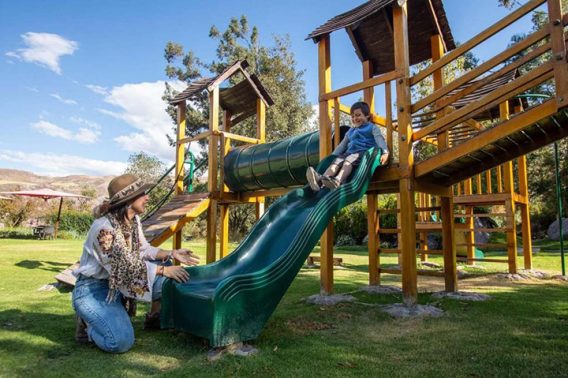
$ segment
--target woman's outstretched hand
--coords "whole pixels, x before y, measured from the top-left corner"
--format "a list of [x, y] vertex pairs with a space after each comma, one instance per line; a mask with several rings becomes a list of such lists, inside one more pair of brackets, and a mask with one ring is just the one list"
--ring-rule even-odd
[[172, 251], [172, 257], [173, 257], [179, 262], [186, 265], [191, 266], [198, 265], [200, 260], [199, 256], [198, 256], [191, 251], [190, 250], [182, 249], [177, 249]]
[[175, 281], [179, 283], [186, 282], [189, 280], [189, 274], [185, 269], [184, 267], [177, 265], [173, 265], [175, 266], [164, 266], [163, 275], [168, 278], [174, 279]]
[[389, 155], [389, 153], [385, 153], [381, 155], [380, 160], [381, 165], [385, 165], [388, 161]]

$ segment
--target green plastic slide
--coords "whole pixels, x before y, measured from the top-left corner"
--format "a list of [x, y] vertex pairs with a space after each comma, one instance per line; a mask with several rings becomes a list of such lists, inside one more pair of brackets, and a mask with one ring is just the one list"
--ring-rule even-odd
[[[292, 191], [275, 202], [252, 229], [250, 233], [230, 255], [212, 264], [187, 268], [191, 281], [181, 284], [168, 279], [163, 286], [161, 322], [163, 328], [175, 328], [209, 340], [211, 346], [222, 346], [237, 342], [256, 339], [310, 253], [316, 245], [326, 227], [334, 215], [342, 208], [360, 199], [366, 191], [369, 181], [379, 164], [380, 154], [378, 149], [371, 149], [362, 156], [360, 166], [353, 173], [351, 179], [336, 190], [323, 189], [315, 193], [307, 186]], [[333, 159], [329, 157], [318, 164], [317, 170], [323, 173]]]

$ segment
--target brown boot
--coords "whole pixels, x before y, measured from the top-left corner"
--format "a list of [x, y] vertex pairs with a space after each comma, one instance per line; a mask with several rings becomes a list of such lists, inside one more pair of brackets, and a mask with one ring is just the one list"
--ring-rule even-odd
[[76, 324], [75, 337], [75, 341], [82, 344], [91, 342], [90, 341], [87, 333], [86, 331], [87, 325], [76, 313], [75, 318]]
[[159, 330], [161, 329], [160, 322], [160, 312], [156, 312], [154, 313], [147, 313], [145, 317], [143, 328], [146, 330]]

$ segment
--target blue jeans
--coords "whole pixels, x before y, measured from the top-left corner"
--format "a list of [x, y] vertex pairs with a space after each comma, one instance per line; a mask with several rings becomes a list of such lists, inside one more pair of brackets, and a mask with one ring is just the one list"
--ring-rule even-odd
[[[95, 343], [98, 347], [104, 351], [112, 353], [123, 353], [131, 349], [134, 343], [134, 331], [129, 317], [122, 303], [122, 294], [119, 294], [114, 302], [108, 303], [106, 299], [109, 289], [108, 280], [104, 280], [80, 276], [77, 281], [72, 296], [72, 303], [77, 315], [87, 323], [87, 332], [89, 339]], [[161, 288], [164, 281], [164, 276], [157, 276], [153, 284], [153, 291], [152, 300], [157, 300], [161, 298]]]

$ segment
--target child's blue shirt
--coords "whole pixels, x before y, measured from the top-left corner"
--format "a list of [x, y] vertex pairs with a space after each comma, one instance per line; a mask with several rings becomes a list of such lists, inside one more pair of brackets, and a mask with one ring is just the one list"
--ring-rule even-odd
[[373, 124], [368, 122], [357, 128], [355, 127], [350, 128], [339, 145], [335, 149], [332, 154], [335, 155], [340, 155], [345, 153], [350, 154], [359, 153], [367, 150], [373, 147], [377, 147], [381, 148], [383, 154], [389, 152], [385, 141], [380, 130]]

